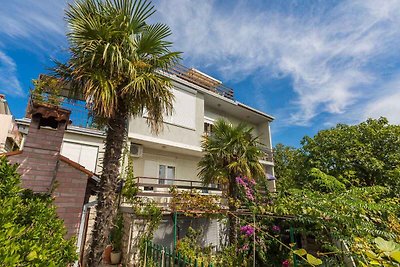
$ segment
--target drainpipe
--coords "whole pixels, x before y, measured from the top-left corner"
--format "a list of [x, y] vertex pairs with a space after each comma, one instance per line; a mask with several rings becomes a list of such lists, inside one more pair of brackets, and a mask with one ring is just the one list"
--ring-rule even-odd
[[75, 262], [73, 266], [76, 267], [80, 266], [79, 265], [80, 256], [83, 244], [84, 236], [83, 236], [86, 231], [87, 225], [85, 225], [86, 216], [89, 209], [97, 204], [97, 200], [95, 201], [89, 202], [84, 205], [83, 207], [80, 224], [78, 233], [77, 248], [77, 252], [79, 256], [78, 260], [76, 261]]

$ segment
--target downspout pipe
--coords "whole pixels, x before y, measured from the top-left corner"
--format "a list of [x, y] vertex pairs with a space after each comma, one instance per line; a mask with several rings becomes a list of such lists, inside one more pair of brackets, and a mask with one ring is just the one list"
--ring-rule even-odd
[[[89, 209], [97, 204], [97, 200], [95, 201], [89, 202], [84, 205], [83, 208], [81, 216], [80, 226], [79, 227], [77, 245], [77, 252], [79, 256], [80, 257], [82, 246], [85, 244], [83, 244], [85, 229], [88, 226], [86, 225], [85, 224], [85, 219]], [[77, 261], [76, 260], [73, 266], [76, 267], [80, 266], [79, 265], [79, 259], [80, 261], [79, 257]]]

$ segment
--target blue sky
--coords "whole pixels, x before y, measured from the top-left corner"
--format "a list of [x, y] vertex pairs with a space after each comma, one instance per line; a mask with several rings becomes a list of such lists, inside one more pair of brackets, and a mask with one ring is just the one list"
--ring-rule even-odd
[[[160, 0], [154, 2], [158, 11], [152, 20], [166, 23], [172, 28], [174, 49], [183, 52], [184, 64], [210, 74], [234, 89], [238, 100], [272, 115], [277, 119], [272, 123], [273, 142], [297, 146], [304, 135], [314, 135], [318, 130], [331, 127], [338, 123], [358, 123], [369, 117], [387, 116], [391, 123], [400, 123], [400, 15], [400, 0], [373, 1], [369, 0], [333, 1], [218, 1]], [[66, 29], [63, 19], [63, 11], [66, 6], [66, 0], [23, 0], [12, 1], [0, 0], [0, 93], [5, 93], [15, 117], [23, 117], [31, 81], [51, 65], [51, 58], [66, 59], [67, 42], [65, 36]]]

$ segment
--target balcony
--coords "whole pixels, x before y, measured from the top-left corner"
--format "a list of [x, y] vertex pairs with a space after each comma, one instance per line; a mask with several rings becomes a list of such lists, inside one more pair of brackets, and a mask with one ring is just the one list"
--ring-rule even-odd
[[260, 144], [261, 149], [263, 153], [263, 155], [261, 159], [261, 160], [269, 162], [273, 162], [274, 161], [273, 154], [273, 149], [272, 149], [267, 146], [263, 144]]
[[[170, 206], [173, 206], [172, 199], [174, 195], [171, 191], [172, 187], [178, 193], [186, 193], [190, 194], [204, 196], [205, 198], [210, 195], [210, 201], [219, 200], [214, 204], [224, 208], [222, 197], [222, 187], [219, 185], [214, 185], [204, 186], [201, 181], [188, 180], [180, 179], [164, 179], [152, 177], [136, 177], [136, 183], [140, 190], [137, 196], [140, 197], [145, 197], [153, 199], [161, 209], [165, 212], [169, 212], [174, 208]], [[199, 207], [192, 207], [189, 209], [195, 209]]]
[[199, 86], [207, 90], [215, 93], [232, 100], [234, 99], [234, 90], [226, 86], [221, 82], [193, 68], [189, 68], [180, 64], [177, 64], [172, 68], [166, 71], [166, 73], [170, 74], [194, 84]]

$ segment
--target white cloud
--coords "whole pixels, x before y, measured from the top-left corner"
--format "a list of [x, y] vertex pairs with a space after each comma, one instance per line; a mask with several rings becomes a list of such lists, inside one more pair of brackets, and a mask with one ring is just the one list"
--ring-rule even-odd
[[[265, 77], [290, 76], [293, 80], [293, 89], [296, 95], [291, 109], [285, 108], [286, 124], [308, 125], [318, 115], [328, 113], [345, 118], [344, 114], [352, 114], [352, 108], [357, 107], [361, 101], [369, 101], [372, 96], [371, 91], [384, 86], [391, 79], [387, 72], [394, 72], [387, 63], [398, 64], [392, 59], [400, 56], [398, 45], [400, 41], [400, 1], [346, 1], [334, 6], [323, 6], [324, 2], [315, 2], [310, 6], [300, 6], [294, 2], [279, 8], [266, 3], [264, 9], [257, 9], [247, 6], [248, 2], [240, 2], [225, 9], [216, 1], [201, 1], [176, 0], [161, 2], [158, 6], [159, 18], [171, 26], [176, 48], [185, 52], [184, 56], [194, 65], [212, 66], [226, 79], [233, 81], [240, 81], [255, 73]], [[384, 71], [388, 79], [380, 78]], [[263, 96], [269, 96], [267, 90]]]
[[65, 32], [63, 20], [64, 8], [66, 5], [66, 1], [60, 0], [42, 0], [38, 1], [34, 0], [25, 0], [23, 1], [2, 1], [0, 11], [0, 38], [2, 41], [0, 53], [0, 92], [15, 96], [24, 96], [24, 91], [18, 78], [17, 66], [15, 62], [6, 52], [15, 48], [28, 50], [41, 57], [48, 59], [49, 55], [59, 52], [65, 40]]
[[[361, 101], [354, 106], [353, 109], [348, 112], [348, 114], [343, 114], [354, 120], [353, 122], [356, 123], [365, 120], [369, 118], [374, 118], [376, 119], [383, 116], [389, 119], [389, 123], [400, 124], [400, 73], [398, 76], [389, 81], [381, 87], [376, 90], [371, 90], [369, 97], [365, 101]], [[345, 120], [345, 117], [341, 116], [335, 119], [334, 124], [341, 120]]]
[[66, 6], [66, 1], [62, 0], [42, 0], [38, 1], [34, 0], [25, 0], [23, 1], [4, 1], [1, 3], [0, 14], [0, 36], [11, 39], [16, 46], [21, 46], [25, 48], [47, 50], [56, 46], [58, 47], [64, 38], [65, 32], [63, 20], [64, 14], [64, 9]]
[[0, 92], [10, 95], [18, 96], [22, 96], [24, 95], [22, 87], [17, 77], [17, 68], [15, 63], [12, 59], [2, 52], [0, 50]]

